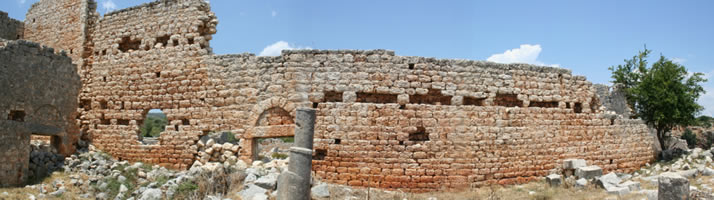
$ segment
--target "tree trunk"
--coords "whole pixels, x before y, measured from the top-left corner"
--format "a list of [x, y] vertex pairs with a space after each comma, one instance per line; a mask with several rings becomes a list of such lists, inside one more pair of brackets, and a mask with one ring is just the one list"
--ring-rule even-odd
[[658, 140], [662, 151], [666, 150], [667, 147], [665, 145], [665, 135], [663, 130], [657, 129], [656, 130], [657, 138]]

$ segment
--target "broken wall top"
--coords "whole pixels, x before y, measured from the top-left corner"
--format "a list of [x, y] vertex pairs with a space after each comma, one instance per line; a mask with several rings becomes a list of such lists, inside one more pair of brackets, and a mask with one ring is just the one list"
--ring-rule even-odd
[[9, 17], [7, 12], [0, 11], [0, 39], [4, 39], [13, 40], [21, 39], [23, 34], [23, 23], [20, 21]]

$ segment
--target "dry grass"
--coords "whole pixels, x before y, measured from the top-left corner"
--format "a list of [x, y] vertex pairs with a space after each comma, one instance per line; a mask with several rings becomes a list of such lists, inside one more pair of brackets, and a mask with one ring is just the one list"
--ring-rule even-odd
[[[34, 189], [25, 187], [9, 188], [0, 188], [0, 200], [21, 199], [28, 199], [29, 195], [27, 194], [33, 194], [36, 198], [41, 199], [59, 200], [64, 199], [82, 199], [78, 196], [83, 193], [83, 189], [75, 187], [69, 184], [70, 180], [69, 175], [63, 172], [55, 172], [49, 177], [46, 178], [41, 182], [47, 185], [51, 185], [55, 180], [61, 180], [64, 182], [66, 191], [63, 195], [57, 197], [46, 194], [45, 198], [39, 198], [40, 193], [38, 189]], [[9, 195], [2, 195], [5, 191]], [[49, 193], [54, 191], [48, 191]]]
[[583, 188], [565, 187], [550, 187], [542, 181], [537, 181], [526, 184], [503, 186], [497, 185], [478, 188], [472, 188], [466, 191], [456, 192], [440, 192], [413, 194], [396, 191], [384, 191], [372, 189], [367, 192], [368, 189], [358, 189], [352, 188], [348, 190], [337, 187], [329, 189], [332, 195], [329, 199], [345, 199], [349, 196], [357, 197], [355, 199], [382, 199], [401, 200], [405, 199], [412, 200], [444, 199], [455, 200], [519, 200], [523, 199], [544, 200], [564, 200], [617, 199], [646, 199], [646, 196], [641, 194], [630, 194], [622, 196], [609, 195], [602, 189], [596, 188], [592, 183], [589, 187]]

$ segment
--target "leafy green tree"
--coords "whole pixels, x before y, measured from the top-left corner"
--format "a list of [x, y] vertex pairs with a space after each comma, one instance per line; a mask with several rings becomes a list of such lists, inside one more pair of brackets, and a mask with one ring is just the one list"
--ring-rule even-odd
[[663, 56], [648, 69], [646, 58], [651, 51], [646, 48], [630, 60], [625, 60], [626, 64], [608, 68], [613, 72], [612, 78], [614, 79], [613, 83], [621, 83], [625, 85], [628, 101], [636, 116], [641, 118], [649, 125], [656, 129], [658, 141], [661, 147], [665, 148], [664, 142], [672, 128], [676, 126], [694, 125], [697, 121], [695, 117], [703, 108], [701, 105], [697, 104], [697, 100], [704, 91], [700, 83], [708, 81], [702, 77], [703, 73], [697, 73], [689, 74], [684, 66], [673, 62], [667, 59]]
[[[627, 102], [630, 108], [635, 108], [635, 98], [631, 95], [633, 95], [633, 90], [637, 85], [639, 83], [643, 73], [647, 71], [647, 61], [646, 59], [651, 52], [651, 50], [648, 50], [645, 45], [644, 50], [639, 52], [638, 55], [634, 56], [630, 59], [624, 59], [625, 64], [622, 65], [612, 66], [608, 68], [612, 73], [613, 83], [618, 83], [623, 84], [626, 92], [626, 96]], [[635, 118], [637, 113], [633, 110], [632, 116]]]

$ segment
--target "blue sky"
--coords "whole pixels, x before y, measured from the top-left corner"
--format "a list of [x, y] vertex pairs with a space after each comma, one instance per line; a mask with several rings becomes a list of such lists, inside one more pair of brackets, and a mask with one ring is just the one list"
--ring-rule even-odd
[[[218, 32], [210, 43], [216, 54], [227, 54], [249, 52], [259, 55], [274, 55], [287, 48], [340, 49], [393, 49], [398, 55], [485, 60], [500, 62], [520, 62], [569, 68], [577, 75], [585, 75], [593, 83], [608, 83], [611, 79], [607, 67], [623, 63], [623, 59], [633, 56], [646, 44], [648, 48], [654, 50], [650, 61], [654, 62], [661, 54], [686, 66], [690, 71], [706, 73], [709, 79], [713, 79], [714, 69], [711, 59], [714, 55], [714, 1], [629, 1], [613, 0], [591, 1], [457, 1], [426, 1], [419, 0], [403, 1], [331, 1], [327, 0], [307, 1], [286, 0], [274, 1], [212, 0], [211, 5], [219, 20]], [[35, 0], [5, 0], [0, 3], [0, 9], [9, 13], [11, 17], [22, 20], [26, 11]], [[148, 0], [98, 0], [98, 13], [138, 5]], [[703, 95], [699, 102], [707, 108], [703, 113], [714, 116], [714, 80], [704, 84], [708, 93]]]

